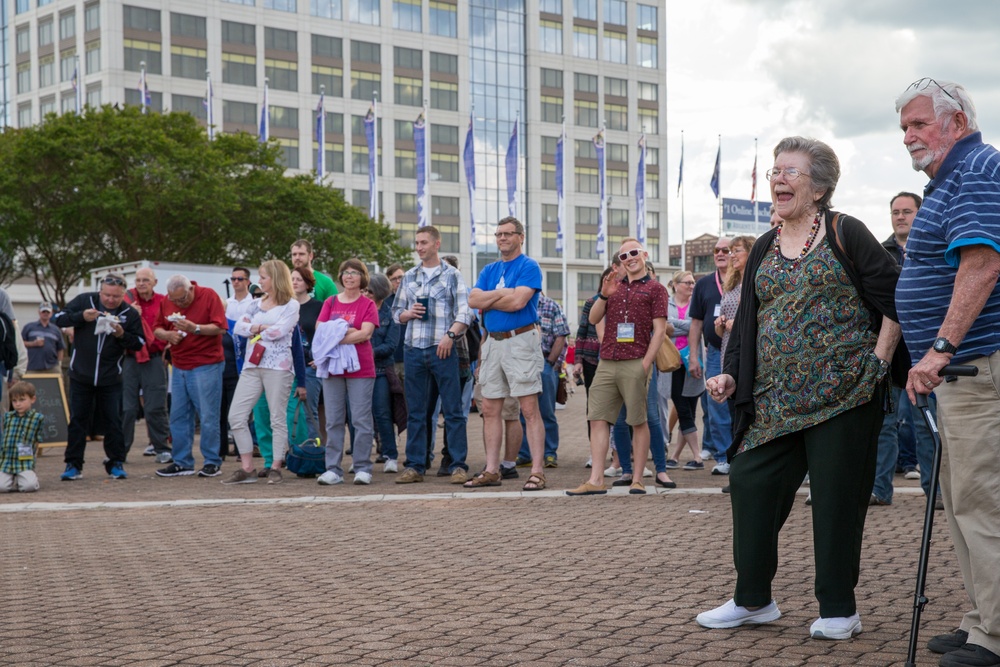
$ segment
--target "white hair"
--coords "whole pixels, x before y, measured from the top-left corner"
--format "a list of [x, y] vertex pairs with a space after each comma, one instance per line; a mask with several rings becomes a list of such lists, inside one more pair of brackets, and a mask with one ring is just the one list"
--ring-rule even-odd
[[166, 288], [168, 292], [172, 292], [182, 288], [187, 291], [192, 287], [190, 279], [185, 276], [180, 274], [177, 274], [170, 277], [167, 282]]
[[918, 97], [922, 96], [930, 98], [932, 102], [936, 119], [940, 119], [945, 115], [960, 111], [964, 113], [968, 121], [968, 131], [978, 131], [975, 105], [964, 87], [959, 84], [949, 81], [939, 81], [925, 77], [911, 84], [896, 100], [895, 106], [897, 113], [910, 102]]

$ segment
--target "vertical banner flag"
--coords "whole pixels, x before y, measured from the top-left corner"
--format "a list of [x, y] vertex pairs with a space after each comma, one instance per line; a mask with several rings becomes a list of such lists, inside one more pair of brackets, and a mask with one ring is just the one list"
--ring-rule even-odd
[[470, 117], [467, 135], [465, 142], [463, 154], [463, 160], [469, 197], [470, 209], [471, 241], [471, 247], [476, 248], [475, 202], [476, 184], [475, 168], [473, 115], [470, 112]]
[[82, 108], [81, 99], [81, 92], [79, 82], [79, 57], [75, 55], [75, 65], [71, 81], [74, 92], [75, 113], [80, 116]]
[[316, 127], [315, 131], [318, 144], [316, 163], [316, 170], [317, 174], [316, 181], [317, 184], [322, 184], [325, 173], [325, 106], [324, 102], [325, 94], [324, 86], [321, 86], [321, 92], [319, 102], [316, 111]]
[[377, 184], [376, 179], [377, 173], [376, 114], [375, 102], [373, 101], [367, 114], [364, 119], [364, 128], [368, 151], [369, 161], [369, 215], [373, 220], [377, 219], [378, 212], [377, 207]]
[[557, 202], [557, 213], [556, 252], [564, 253], [564, 227], [565, 221], [564, 217], [565, 209], [564, 182], [564, 159], [565, 137], [565, 126], [564, 124], [561, 135], [557, 140], [555, 158], [555, 179]]
[[681, 141], [681, 155], [680, 159], [679, 172], [677, 192], [677, 196], [680, 195], [683, 183], [684, 154], [683, 132], [682, 134]]
[[752, 203], [756, 203], [757, 193], [757, 158], [755, 154], [755, 158], [752, 173], [752, 190], [750, 200]]
[[266, 143], [269, 139], [269, 116], [268, 93], [268, 80], [266, 77], [264, 83], [263, 103], [261, 111], [259, 126], [259, 142]]
[[646, 214], [646, 200], [645, 196], [646, 180], [646, 146], [645, 137], [643, 133], [638, 143], [640, 154], [635, 190], [636, 202], [636, 234], [638, 242], [644, 246], [646, 243], [646, 226], [645, 222]]
[[140, 99], [141, 113], [146, 114], [147, 110], [151, 103], [151, 98], [147, 85], [145, 63], [142, 61], [140, 71], [140, 78], [139, 85]]
[[210, 141], [214, 140], [214, 126], [213, 93], [210, 72], [206, 71], [206, 97], [203, 103], [206, 107], [207, 111], [207, 123], [208, 137]]
[[592, 139], [595, 146], [598, 164], [599, 190], [600, 203], [598, 213], [598, 227], [596, 243], [596, 252], [599, 257], [606, 253], [606, 238], [607, 234], [606, 213], [606, 193], [605, 182], [606, 174], [605, 143], [604, 128]]
[[516, 218], [516, 202], [517, 186], [518, 164], [518, 116], [515, 120], [507, 149], [505, 161], [506, 171], [509, 215]]
[[426, 126], [425, 111], [422, 110], [413, 124], [413, 140], [416, 154], [417, 206], [418, 229], [428, 225], [428, 212], [429, 208], [427, 204], [428, 191], [428, 166], [426, 144]]
[[714, 169], [710, 183], [710, 187], [717, 199], [719, 197], [720, 189], [719, 190], [720, 180], [721, 147], [721, 142], [720, 142], [715, 163]]

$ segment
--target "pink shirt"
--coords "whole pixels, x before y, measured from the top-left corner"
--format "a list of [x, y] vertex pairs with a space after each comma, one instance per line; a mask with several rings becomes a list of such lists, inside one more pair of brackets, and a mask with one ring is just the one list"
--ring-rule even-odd
[[[344, 303], [340, 301], [339, 296], [335, 295], [325, 300], [316, 323], [324, 322], [338, 318], [346, 320], [351, 328], [360, 330], [363, 323], [370, 322], [377, 328], [379, 324], [378, 311], [373, 301], [363, 296], [350, 303]], [[355, 345], [360, 365], [360, 370], [345, 374], [344, 378], [374, 378], [376, 374], [372, 346], [370, 340]]]

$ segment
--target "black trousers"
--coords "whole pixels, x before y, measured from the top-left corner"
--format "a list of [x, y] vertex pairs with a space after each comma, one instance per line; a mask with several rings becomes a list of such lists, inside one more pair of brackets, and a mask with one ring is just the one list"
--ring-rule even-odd
[[104, 436], [103, 444], [106, 458], [105, 469], [110, 472], [113, 463], [125, 463], [126, 453], [122, 428], [122, 383], [118, 383], [96, 387], [70, 378], [70, 422], [68, 426], [68, 441], [64, 459], [67, 464], [72, 464], [82, 471], [87, 440], [94, 419], [98, 418], [103, 426]]
[[738, 606], [763, 606], [772, 600], [772, 581], [777, 571], [779, 533], [793, 506], [797, 491], [806, 473], [810, 474], [815, 568], [815, 592], [823, 618], [852, 616], [856, 611], [855, 588], [858, 582], [863, 531], [875, 474], [878, 438], [883, 418], [883, 391], [880, 387], [871, 401], [804, 430], [786, 435], [737, 455], [731, 461], [730, 479], [734, 537], [734, 561], [738, 572], [734, 600]]

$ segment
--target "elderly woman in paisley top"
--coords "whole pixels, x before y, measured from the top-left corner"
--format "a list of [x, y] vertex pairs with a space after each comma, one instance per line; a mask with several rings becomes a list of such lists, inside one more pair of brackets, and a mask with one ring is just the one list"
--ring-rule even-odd
[[782, 222], [756, 242], [746, 262], [739, 307], [721, 375], [707, 381], [712, 399], [735, 401], [734, 439], [730, 448], [734, 554], [737, 576], [734, 598], [718, 608], [697, 615], [698, 624], [719, 629], [777, 620], [781, 614], [772, 596], [771, 583], [778, 566], [778, 534], [793, 505], [797, 489], [808, 471], [811, 481], [816, 593], [820, 613], [809, 632], [816, 639], [849, 639], [862, 630], [854, 592], [859, 576], [862, 535], [875, 473], [878, 437], [886, 406], [889, 361], [900, 336], [893, 296], [899, 268], [861, 221], [831, 210], [831, 200], [840, 175], [839, 161], [830, 146], [813, 139], [791, 137], [782, 140], [774, 150], [774, 167], [768, 172], [773, 202]]

